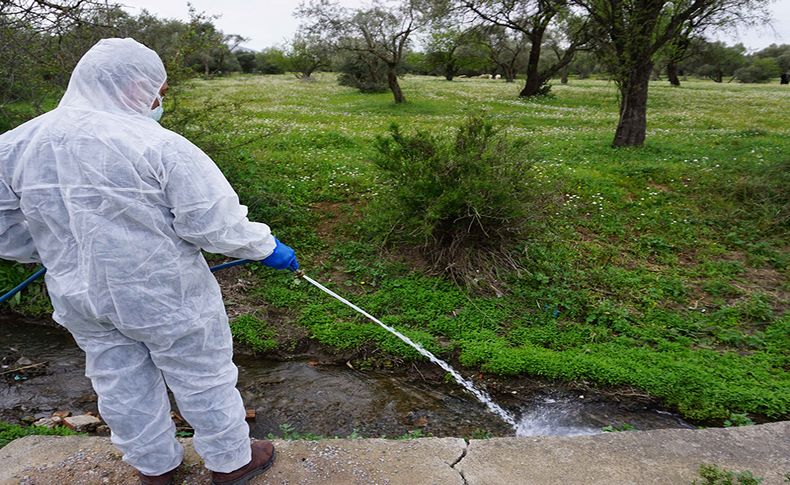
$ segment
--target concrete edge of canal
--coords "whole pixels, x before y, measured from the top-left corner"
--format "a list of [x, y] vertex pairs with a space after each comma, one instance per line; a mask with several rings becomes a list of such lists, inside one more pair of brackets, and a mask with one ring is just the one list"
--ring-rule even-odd
[[[790, 483], [790, 421], [736, 428], [688, 430], [678, 429], [608, 433], [590, 436], [506, 438], [464, 441], [458, 438], [426, 438], [406, 441], [375, 439], [307, 441], [275, 441], [278, 457], [273, 469], [250, 483], [269, 484], [406, 485], [591, 484], [688, 484], [700, 479], [698, 466], [706, 464], [738, 472], [749, 471], [765, 485]], [[137, 483], [134, 471], [120, 460], [120, 456], [107, 438], [31, 436], [16, 440], [0, 451], [0, 484], [116, 484]], [[183, 439], [187, 455], [176, 481], [180, 484], [209, 484], [209, 476], [193, 449], [191, 439]]]

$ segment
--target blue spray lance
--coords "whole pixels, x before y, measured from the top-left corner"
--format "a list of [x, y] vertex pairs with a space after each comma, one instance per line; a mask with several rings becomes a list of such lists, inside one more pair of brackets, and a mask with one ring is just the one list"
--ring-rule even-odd
[[[33, 274], [0, 298], [0, 304], [6, 302], [28, 286], [40, 277], [45, 274], [47, 268], [41, 267]], [[214, 266], [210, 268], [211, 272], [215, 272], [232, 267], [247, 264], [253, 262], [252, 260], [243, 259], [239, 259]]]

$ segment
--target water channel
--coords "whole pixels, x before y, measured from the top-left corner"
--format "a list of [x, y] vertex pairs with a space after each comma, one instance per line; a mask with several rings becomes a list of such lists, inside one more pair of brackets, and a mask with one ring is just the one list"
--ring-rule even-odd
[[[238, 385], [247, 407], [256, 410], [256, 419], [251, 424], [253, 437], [264, 437], [270, 433], [281, 434], [280, 426], [288, 425], [296, 432], [332, 436], [396, 437], [418, 429], [422, 435], [443, 436], [513, 436], [513, 429], [455, 383], [442, 381], [440, 373], [429, 373], [407, 368], [395, 371], [359, 371], [345, 365], [323, 364], [316, 359], [275, 361], [240, 353], [235, 360], [240, 369]], [[16, 378], [9, 374], [0, 379], [0, 420], [17, 422], [24, 417], [49, 417], [53, 411], [65, 409], [77, 414], [96, 410], [96, 397], [84, 372], [84, 356], [68, 333], [57, 326], [0, 314], [0, 358], [5, 357], [5, 364], [22, 356], [35, 363], [48, 362], [44, 369]], [[692, 427], [677, 416], [635, 399], [629, 400], [587, 390], [583, 394], [576, 388], [521, 380], [507, 382], [506, 391], [491, 394], [497, 402], [518, 418], [518, 436], [598, 434], [604, 427], [628, 425], [641, 429]]]

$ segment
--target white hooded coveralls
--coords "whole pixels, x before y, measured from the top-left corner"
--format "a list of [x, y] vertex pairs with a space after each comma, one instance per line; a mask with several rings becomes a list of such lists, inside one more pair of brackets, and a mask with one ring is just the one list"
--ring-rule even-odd
[[193, 144], [146, 116], [167, 77], [158, 54], [131, 39], [104, 39], [91, 48], [77, 64], [59, 107], [0, 136], [0, 258], [26, 262], [40, 261], [47, 269], [46, 282], [57, 322], [69, 329], [86, 355], [86, 371], [99, 397], [99, 412], [112, 431], [112, 441], [124, 454], [124, 460], [146, 475], [160, 475], [179, 465], [184, 451], [176, 440], [165, 384], [172, 390], [182, 416], [195, 428], [194, 445], [210, 470], [228, 473], [250, 462], [250, 448], [244, 407], [236, 385], [237, 369], [232, 362], [232, 341], [220, 290], [200, 250], [254, 260], [266, 259], [276, 247], [268, 225], [248, 221], [247, 210], [211, 159]]

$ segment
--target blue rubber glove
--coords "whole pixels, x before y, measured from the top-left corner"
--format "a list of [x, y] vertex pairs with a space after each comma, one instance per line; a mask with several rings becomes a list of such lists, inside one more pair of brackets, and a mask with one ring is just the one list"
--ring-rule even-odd
[[295, 251], [290, 247], [282, 243], [275, 238], [276, 246], [274, 252], [266, 258], [260, 261], [264, 265], [278, 270], [287, 269], [294, 271], [298, 270], [299, 265], [295, 255]]

